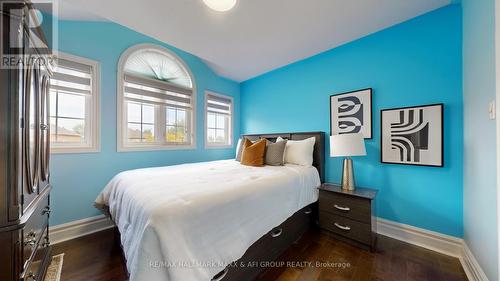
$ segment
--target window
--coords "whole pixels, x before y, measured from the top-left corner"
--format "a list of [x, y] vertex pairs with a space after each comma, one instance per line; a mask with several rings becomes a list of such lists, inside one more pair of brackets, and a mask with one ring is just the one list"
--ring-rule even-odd
[[232, 142], [233, 129], [232, 126], [233, 104], [233, 98], [217, 94], [208, 91], [205, 96], [206, 104], [205, 102], [206, 120], [206, 147], [232, 147]]
[[119, 65], [118, 82], [118, 151], [125, 151], [194, 148], [195, 144], [194, 135], [194, 117], [195, 93], [192, 79], [188, 69], [179, 58], [166, 49], [156, 45], [142, 44], [131, 48], [122, 55]]
[[97, 62], [83, 58], [70, 55], [59, 52], [58, 63], [54, 69], [50, 84], [50, 122], [51, 152], [56, 153], [62, 153], [95, 152], [99, 151], [99, 122], [98, 118], [99, 112], [99, 87], [98, 83], [99, 71], [99, 66]]

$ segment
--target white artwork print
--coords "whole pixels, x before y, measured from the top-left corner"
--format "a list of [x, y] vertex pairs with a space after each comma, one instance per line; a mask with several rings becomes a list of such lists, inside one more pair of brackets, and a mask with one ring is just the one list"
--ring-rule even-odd
[[365, 138], [372, 138], [371, 93], [372, 89], [365, 89], [363, 90], [357, 91], [336, 95], [330, 96], [331, 116], [331, 134], [334, 135], [339, 134], [362, 133]]
[[382, 156], [382, 162], [388, 163], [411, 164], [416, 165], [439, 166], [443, 166], [442, 123], [442, 103], [435, 105], [387, 110], [382, 110], [382, 129], [382, 146], [381, 150]]

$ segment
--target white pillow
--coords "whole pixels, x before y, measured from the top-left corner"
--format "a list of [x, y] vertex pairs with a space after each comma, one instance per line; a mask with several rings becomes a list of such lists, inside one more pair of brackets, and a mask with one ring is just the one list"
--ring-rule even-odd
[[[278, 139], [277, 137], [276, 142], [279, 142], [287, 140], [288, 142], [288, 139], [285, 139], [280, 136], [278, 136]], [[283, 162], [285, 165], [285, 152], [284, 150], [283, 157]], [[286, 149], [286, 144], [285, 146], [285, 151]]]
[[[295, 141], [296, 140], [288, 140], [285, 148], [284, 159], [285, 163], [295, 164], [305, 166], [312, 166], [313, 160], [313, 155], [315, 140], [315, 136], [307, 139]], [[279, 137], [277, 141], [279, 141]]]

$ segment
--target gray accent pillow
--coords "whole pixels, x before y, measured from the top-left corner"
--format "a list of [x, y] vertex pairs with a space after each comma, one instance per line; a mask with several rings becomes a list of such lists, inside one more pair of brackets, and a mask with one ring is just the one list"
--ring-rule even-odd
[[265, 160], [265, 164], [267, 165], [276, 166], [280, 166], [284, 165], [284, 153], [287, 141], [287, 140], [278, 141], [274, 143], [268, 140], [266, 141]]

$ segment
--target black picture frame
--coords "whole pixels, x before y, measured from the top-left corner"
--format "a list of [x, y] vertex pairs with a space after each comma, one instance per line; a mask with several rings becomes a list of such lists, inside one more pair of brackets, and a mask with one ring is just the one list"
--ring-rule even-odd
[[332, 99], [335, 97], [345, 96], [360, 92], [368, 91], [369, 98], [369, 102], [370, 104], [368, 108], [369, 110], [370, 121], [368, 125], [369, 127], [369, 137], [364, 136], [364, 139], [373, 139], [373, 89], [371, 88], [365, 88], [361, 89], [335, 94], [330, 95], [329, 101], [330, 113], [330, 135], [334, 134], [333, 124], [334, 125], [332, 121], [334, 112], [332, 110]]
[[[385, 164], [402, 165], [418, 166], [431, 167], [444, 167], [445, 162], [444, 143], [444, 136], [445, 138], [444, 131], [444, 103], [435, 103], [433, 104], [428, 104], [412, 106], [393, 108], [389, 108], [380, 110], [380, 162]], [[440, 121], [439, 119], [441, 129], [440, 130], [440, 139], [439, 143], [440, 155], [440, 160], [441, 160], [439, 164], [422, 164], [414, 163], [396, 162], [384, 161], [384, 130], [383, 121], [384, 112], [390, 111], [394, 111], [408, 109], [419, 108], [434, 107], [439, 105]]]

